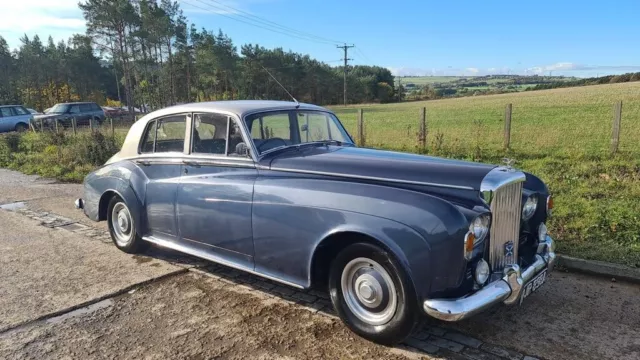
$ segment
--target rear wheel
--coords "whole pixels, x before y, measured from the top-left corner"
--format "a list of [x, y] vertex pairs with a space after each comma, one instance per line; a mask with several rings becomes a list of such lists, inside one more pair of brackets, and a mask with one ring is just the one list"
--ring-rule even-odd
[[416, 325], [419, 315], [416, 303], [415, 291], [408, 277], [394, 258], [386, 251], [374, 245], [366, 243], [357, 243], [347, 247], [336, 257], [331, 267], [329, 279], [329, 289], [332, 302], [340, 317], [351, 330], [363, 337], [375, 342], [387, 345], [392, 345], [400, 342], [410, 335]]
[[117, 196], [113, 196], [110, 201], [108, 208], [107, 217], [110, 234], [115, 245], [121, 250], [128, 253], [136, 253], [144, 251], [148, 245], [137, 233], [134, 221], [130, 211], [124, 200]]
[[16, 123], [15, 130], [17, 132], [23, 132], [28, 130], [28, 126], [26, 124], [22, 123], [18, 123], [17, 125]]

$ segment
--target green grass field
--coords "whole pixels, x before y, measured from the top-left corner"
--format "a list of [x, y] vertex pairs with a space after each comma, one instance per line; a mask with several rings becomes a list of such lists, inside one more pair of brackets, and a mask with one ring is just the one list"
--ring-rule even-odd
[[411, 83], [417, 85], [421, 85], [437, 83], [444, 83], [456, 81], [465, 78], [469, 79], [473, 77], [446, 76], [417, 76], [415, 77], [396, 77], [396, 84], [400, 79], [403, 84]]
[[[613, 262], [640, 267], [640, 83], [636, 82], [462, 98], [392, 104], [342, 107], [332, 107], [351, 134], [356, 136], [356, 113], [358, 108], [364, 108], [366, 146], [413, 152], [499, 164], [504, 156], [516, 159], [516, 166], [540, 176], [548, 185], [556, 198], [556, 211], [550, 222], [551, 231], [558, 241], [559, 249], [562, 253], [579, 257]], [[613, 156], [609, 153], [614, 101], [623, 100], [622, 128], [619, 153]], [[502, 151], [505, 107], [508, 102], [513, 104], [511, 151]], [[416, 146], [421, 107], [427, 107], [428, 147], [423, 150]]]

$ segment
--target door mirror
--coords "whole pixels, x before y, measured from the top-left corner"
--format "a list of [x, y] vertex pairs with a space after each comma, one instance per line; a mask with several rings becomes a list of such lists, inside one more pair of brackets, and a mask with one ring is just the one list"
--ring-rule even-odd
[[301, 131], [308, 131], [308, 126], [307, 124], [303, 124], [301, 127]]
[[237, 144], [235, 148], [235, 152], [238, 156], [245, 157], [249, 157], [249, 149], [247, 145], [243, 142], [241, 142]]

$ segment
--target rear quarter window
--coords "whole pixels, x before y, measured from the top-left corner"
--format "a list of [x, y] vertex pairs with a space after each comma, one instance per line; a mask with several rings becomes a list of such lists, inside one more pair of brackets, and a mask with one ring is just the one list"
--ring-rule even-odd
[[0, 109], [0, 117], [9, 117], [14, 116], [12, 111], [10, 107], [3, 107], [1, 108]]

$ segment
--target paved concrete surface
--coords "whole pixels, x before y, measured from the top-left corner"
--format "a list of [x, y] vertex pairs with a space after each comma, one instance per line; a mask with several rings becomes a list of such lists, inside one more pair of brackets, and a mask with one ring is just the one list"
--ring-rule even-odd
[[[554, 272], [547, 283], [520, 307], [498, 307], [465, 322], [454, 324], [428, 320], [424, 328], [400, 347], [391, 349], [372, 344], [352, 334], [335, 318], [325, 293], [316, 291], [303, 292], [233, 270], [169, 252], [154, 249], [145, 256], [134, 257], [118, 252], [109, 242], [104, 225], [87, 222], [82, 214], [72, 209], [73, 199], [81, 194], [81, 186], [68, 184], [56, 184], [0, 169], [0, 184], [9, 183], [10, 194], [0, 187], [0, 202], [26, 200], [26, 208], [7, 215], [5, 210], [0, 210], [1, 239], [9, 239], [11, 244], [18, 244], [23, 232], [31, 234], [32, 241], [48, 242], [53, 248], [42, 249], [57, 256], [50, 259], [49, 272], [68, 275], [41, 273], [37, 267], [20, 265], [22, 255], [16, 257], [10, 267], [27, 272], [26, 279], [34, 278], [43, 287], [64, 292], [66, 298], [75, 299], [78, 293], [86, 292], [84, 286], [64, 285], [66, 275], [90, 288], [96, 284], [91, 291], [100, 291], [103, 284], [118, 288], [118, 279], [153, 264], [170, 262], [191, 268], [191, 272], [161, 279], [140, 287], [131, 294], [125, 292], [76, 311], [70, 306], [59, 319], [38, 320], [43, 312], [33, 306], [18, 312], [27, 319], [26, 325], [0, 332], [0, 358], [263, 358], [363, 358], [514, 359], [640, 359], [640, 286], [572, 273]], [[76, 249], [91, 253], [102, 246], [106, 259], [122, 257], [121, 272], [109, 271], [109, 267], [98, 269], [85, 265], [82, 271], [74, 271], [83, 257], [71, 254], [66, 256], [65, 242], [59, 239], [73, 239]], [[23, 294], [0, 302], [0, 316], [20, 307], [35, 292], [9, 277], [3, 261], [0, 271], [0, 288]], [[45, 256], [37, 245], [29, 250], [40, 254], [24, 254], [25, 263]], [[13, 221], [11, 235], [3, 235], [6, 221]], [[62, 225], [77, 221], [93, 226]], [[48, 298], [39, 302], [50, 307]], [[0, 259], [12, 257], [1, 252]]]
[[112, 246], [95, 242], [88, 242], [85, 237], [66, 231], [38, 226], [38, 222], [12, 212], [0, 211], [0, 223], [2, 227], [0, 234], [0, 286], [3, 290], [0, 299], [0, 331], [42, 316], [77, 306], [93, 299], [103, 297], [128, 287], [184, 269], [159, 260], [142, 262], [125, 253], [114, 251]]

